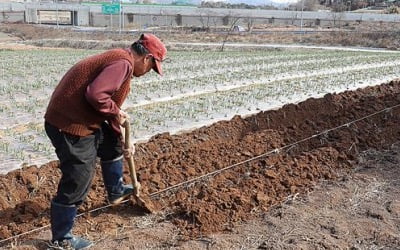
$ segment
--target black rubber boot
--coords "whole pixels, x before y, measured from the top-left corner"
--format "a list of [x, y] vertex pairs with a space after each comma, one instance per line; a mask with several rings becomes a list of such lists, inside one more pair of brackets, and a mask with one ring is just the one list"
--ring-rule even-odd
[[65, 205], [57, 203], [52, 200], [50, 213], [51, 219], [51, 223], [52, 239], [49, 245], [50, 248], [55, 249], [86, 249], [93, 245], [92, 242], [82, 238], [73, 236], [71, 232], [74, 222], [75, 216], [76, 218], [77, 209], [75, 205]]
[[127, 185], [123, 184], [122, 174], [123, 168], [123, 161], [121, 157], [111, 161], [105, 161], [101, 162], [102, 172], [104, 182], [108, 195], [108, 199], [111, 204], [118, 204], [128, 197], [133, 193], [133, 185]]

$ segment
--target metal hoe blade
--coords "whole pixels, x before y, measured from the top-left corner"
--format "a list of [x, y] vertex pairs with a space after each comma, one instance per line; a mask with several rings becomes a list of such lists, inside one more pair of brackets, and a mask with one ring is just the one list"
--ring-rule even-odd
[[[134, 190], [133, 196], [135, 200], [137, 205], [143, 209], [145, 213], [154, 213], [155, 209], [149, 198], [144, 197], [140, 197], [140, 188], [141, 186], [137, 179], [137, 178], [133, 156], [132, 156], [127, 159], [129, 168], [130, 177], [131, 177]], [[130, 125], [129, 121], [125, 121], [124, 125], [125, 131], [125, 144], [124, 146], [127, 150], [130, 146]]]

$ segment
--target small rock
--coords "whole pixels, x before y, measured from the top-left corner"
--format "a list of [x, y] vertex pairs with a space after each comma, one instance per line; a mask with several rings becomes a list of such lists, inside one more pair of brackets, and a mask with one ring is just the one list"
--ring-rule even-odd
[[397, 217], [400, 217], [400, 201], [393, 201], [389, 203], [387, 207], [387, 211]]
[[243, 153], [242, 151], [242, 155], [248, 156], [251, 157], [254, 155], [252, 153], [248, 151], [244, 151]]
[[379, 209], [374, 209], [372, 208], [367, 211], [367, 216], [380, 220], [385, 220], [384, 212], [382, 211], [377, 210]]
[[269, 197], [262, 192], [258, 192], [256, 196], [256, 199], [258, 203], [266, 203], [270, 200]]
[[268, 249], [272, 249], [272, 247], [271, 246], [267, 246], [269, 245], [265, 242], [264, 242], [257, 248], [260, 249], [267, 250]]
[[275, 179], [277, 178], [277, 174], [272, 170], [266, 170], [265, 173], [266, 176], [270, 178]]

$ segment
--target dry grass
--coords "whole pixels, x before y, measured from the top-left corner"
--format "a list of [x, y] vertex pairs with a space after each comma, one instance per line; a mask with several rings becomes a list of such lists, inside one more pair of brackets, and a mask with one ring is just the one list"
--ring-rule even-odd
[[[297, 30], [299, 28], [287, 26], [283, 27], [269, 26], [257, 30], [269, 33], [246, 33], [248, 32], [230, 34], [226, 42], [243, 43], [273, 43], [290, 44], [294, 43], [301, 44], [333, 45], [371, 47], [393, 49], [400, 49], [400, 25], [389, 23], [364, 23], [350, 26], [351, 25], [333, 29], [309, 28], [306, 30], [319, 31], [316, 33], [299, 34], [287, 32]], [[0, 31], [7, 33], [19, 38], [29, 44], [37, 46], [56, 47], [65, 47], [89, 49], [105, 49], [129, 45], [136, 39], [132, 34], [124, 33], [120, 34], [100, 31], [96, 32], [81, 32], [73, 31], [68, 28], [61, 29], [38, 26], [19, 24], [8, 24], [6, 25], [0, 25]], [[226, 36], [225, 34], [213, 32], [191, 32], [187, 30], [182, 30], [176, 29], [167, 31], [166, 30], [154, 31], [161, 39], [170, 42], [205, 42], [222, 43]], [[186, 49], [181, 47], [177, 48], [172, 47], [168, 49]]]

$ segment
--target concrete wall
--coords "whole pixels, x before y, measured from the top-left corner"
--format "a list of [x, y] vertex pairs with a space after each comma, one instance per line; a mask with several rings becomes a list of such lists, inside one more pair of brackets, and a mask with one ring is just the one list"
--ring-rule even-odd
[[[123, 16], [121, 22], [125, 28], [144, 28], [154, 26], [198, 26], [203, 27], [230, 26], [236, 18], [241, 17], [235, 24], [245, 27], [250, 23], [259, 24], [287, 24], [300, 25], [302, 17], [304, 26], [320, 25], [322, 26], [338, 24], [340, 20], [341, 25], [346, 23], [370, 21], [375, 22], [381, 21], [386, 22], [395, 22], [400, 24], [400, 15], [369, 14], [361, 13], [348, 13], [310, 12], [267, 10], [247, 10], [225, 9], [210, 9], [193, 7], [154, 6], [127, 5], [123, 7]], [[38, 23], [37, 10], [68, 10], [73, 12], [73, 24], [81, 26], [106, 27], [119, 27], [120, 23], [120, 15], [105, 15], [101, 13], [101, 5], [93, 6], [87, 6], [76, 4], [54, 4], [44, 3], [40, 4], [34, 3], [17, 4], [11, 3], [4, 4], [0, 3], [0, 11], [3, 10], [3, 13], [17, 13], [10, 15], [4, 14], [1, 22], [9, 21], [16, 22], [24, 21], [21, 17], [21, 13], [25, 12], [24, 19], [29, 23]]]
[[35, 9], [27, 9], [25, 12], [25, 21], [28, 23], [38, 23], [38, 19], [37, 10]]
[[[184, 6], [142, 5], [123, 5], [124, 12], [145, 15], [151, 15], [174, 16], [178, 14], [185, 16], [233, 16], [242, 17], [265, 18], [286, 19], [294, 17], [300, 18], [301, 15], [305, 19], [320, 19], [322, 20], [335, 19], [339, 18], [346, 21], [357, 21], [355, 20], [368, 21], [400, 22], [400, 15], [398, 14], [355, 13], [349, 12], [336, 13], [330, 12], [319, 12], [305, 11], [302, 13], [298, 11], [268, 10], [261, 10], [257, 9], [253, 10], [247, 9], [225, 9], [201, 8]], [[64, 10], [66, 9], [78, 11], [84, 10], [88, 10], [93, 13], [101, 13], [101, 5], [92, 5], [88, 6], [70, 3], [57, 3], [18, 3], [14, 2], [4, 3], [0, 3], [0, 11], [24, 11], [27, 9], [57, 9]]]
[[6, 11], [2, 11], [4, 12], [0, 12], [0, 22], [7, 23], [16, 23], [21, 22], [21, 23], [25, 22], [25, 12], [23, 11], [14, 12]]
[[[245, 28], [252, 25], [263, 24], [290, 25], [296, 25], [300, 26], [302, 20], [296, 16], [282, 18], [268, 17], [241, 17], [236, 21], [237, 17], [229, 16], [189, 16], [177, 14], [175, 15], [154, 15], [144, 14], [124, 13], [121, 20], [121, 25], [127, 29], [134, 29], [138, 28], [143, 29], [150, 27], [159, 26], [169, 27], [174, 26], [193, 27], [208, 27], [212, 28], [224, 26], [229, 27], [234, 23]], [[91, 12], [87, 9], [71, 11], [74, 26], [80, 26], [105, 27], [115, 28], [119, 28], [120, 24], [120, 15], [105, 15], [101, 13]], [[0, 12], [0, 22], [17, 22], [40, 23], [37, 9], [28, 9], [24, 12]], [[340, 24], [343, 25], [347, 23], [356, 22], [360, 20], [329, 19], [307, 18], [303, 18], [303, 26], [331, 26]]]
[[90, 21], [89, 18], [90, 14], [89, 9], [82, 9], [74, 11], [75, 15], [74, 16], [74, 25], [83, 26], [88, 26], [90, 25]]
[[[206, 27], [213, 28], [225, 26], [226, 27], [230, 27], [235, 21], [235, 24], [246, 28], [252, 25], [263, 24], [290, 25], [301, 25], [301, 19], [295, 17], [289, 18], [277, 18], [243, 17], [237, 20], [235, 17], [207, 16], [194, 16], [172, 15], [150, 15], [127, 13], [122, 16], [121, 25], [127, 29], [143, 29], [156, 26], [170, 27], [174, 26], [191, 27]], [[118, 28], [120, 24], [119, 15], [106, 15], [99, 13], [90, 13], [90, 25], [97, 27], [107, 27]], [[310, 19], [303, 19], [303, 27], [312, 26], [333, 26], [334, 24], [338, 25], [338, 21], [330, 20], [323, 20], [315, 18]], [[347, 21], [341, 20], [341, 25], [354, 22], [356, 21]]]

